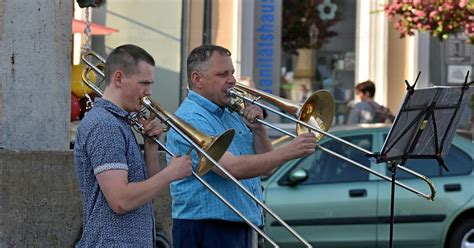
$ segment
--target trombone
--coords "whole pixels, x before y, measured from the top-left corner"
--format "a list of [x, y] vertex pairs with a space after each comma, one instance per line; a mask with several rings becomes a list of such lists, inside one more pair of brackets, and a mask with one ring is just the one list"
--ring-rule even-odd
[[[308, 247], [313, 247], [305, 240], [285, 222], [258, 199], [234, 177], [216, 161], [220, 159], [227, 149], [231, 142], [235, 132], [232, 128], [228, 130], [218, 137], [209, 137], [203, 134], [188, 124], [168, 112], [156, 101], [149, 97], [143, 97], [141, 100], [146, 109], [154, 113], [164, 124], [173, 129], [183, 138], [193, 146], [198, 152], [205, 157], [198, 163], [197, 172], [193, 171], [192, 175], [251, 227], [255, 231], [275, 247], [279, 247], [276, 243], [232, 205], [201, 177], [206, 173], [214, 166], [218, 168], [242, 190], [275, 219], [300, 241]], [[82, 76], [83, 82], [93, 89], [99, 96], [103, 95], [102, 90], [87, 76], [92, 70], [104, 79], [105, 77], [103, 70], [106, 61], [93, 51], [89, 51], [83, 54], [82, 59], [88, 66], [83, 72]], [[131, 115], [131, 123], [138, 131], [142, 131], [143, 127], [138, 121], [138, 115]], [[173, 152], [165, 146], [155, 137], [150, 137], [146, 136], [146, 138], [150, 138], [164, 149], [170, 156], [174, 156]], [[90, 56], [100, 62], [97, 65], [87, 59]]]
[[[234, 99], [234, 104], [233, 108], [239, 110], [245, 107], [245, 104], [249, 103], [254, 104], [260, 107], [290, 120], [296, 123], [296, 134], [301, 134], [307, 132], [316, 131], [316, 141], [320, 140], [324, 135], [330, 137], [370, 156], [375, 154], [367, 150], [331, 134], [327, 132], [333, 120], [335, 111], [334, 99], [330, 92], [326, 90], [319, 90], [315, 92], [310, 96], [301, 104], [252, 88], [240, 83], [236, 83], [235, 87], [228, 90], [228, 94]], [[423, 193], [408, 186], [396, 180], [393, 182], [397, 185], [419, 196], [428, 200], [433, 200], [436, 193], [434, 186], [429, 178], [419, 173], [401, 165], [397, 165], [397, 169], [400, 169], [421, 179], [427, 183], [431, 191], [430, 195]], [[392, 182], [391, 178], [369, 168], [361, 164], [322, 146], [317, 144], [318, 148], [352, 164], [387, 181]], [[294, 138], [296, 135], [260, 119], [255, 120], [260, 123], [283, 133]], [[289, 113], [290, 114], [286, 114], [267, 106], [258, 101], [261, 99]]]

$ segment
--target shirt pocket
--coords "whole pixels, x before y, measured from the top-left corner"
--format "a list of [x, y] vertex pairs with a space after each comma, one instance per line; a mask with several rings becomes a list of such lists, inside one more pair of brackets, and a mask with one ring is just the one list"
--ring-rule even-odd
[[234, 137], [231, 148], [231, 152], [235, 155], [239, 155], [254, 154], [253, 141], [253, 136], [251, 132], [247, 131], [242, 131], [244, 132], [236, 132], [236, 134]]

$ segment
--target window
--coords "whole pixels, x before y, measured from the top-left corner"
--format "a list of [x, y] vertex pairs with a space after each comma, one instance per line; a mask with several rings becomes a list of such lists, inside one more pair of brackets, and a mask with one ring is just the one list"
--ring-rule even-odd
[[[473, 167], [473, 162], [470, 156], [456, 146], [452, 145], [449, 151], [444, 160], [449, 170], [450, 171], [446, 171], [443, 167], [438, 165], [438, 162], [434, 159], [416, 159], [408, 160], [405, 166], [406, 167], [428, 177], [451, 176], [471, 174]], [[412, 178], [416, 177], [413, 175], [397, 169], [397, 178], [401, 179]], [[386, 174], [391, 174], [388, 170]]]
[[282, 49], [280, 95], [285, 98], [300, 102], [304, 101], [310, 93], [320, 89], [329, 90], [335, 98], [336, 112], [336, 124], [343, 124], [348, 102], [353, 99], [353, 91], [355, 79], [355, 65], [356, 25], [357, 21], [356, 17], [357, 1], [346, 1], [340, 0], [322, 1], [297, 1], [283, 0]]
[[[315, 153], [301, 160], [293, 169], [305, 169], [308, 174], [308, 179], [300, 184], [303, 184], [301, 185], [349, 182], [362, 181], [367, 181], [369, 177], [369, 173], [346, 161], [321, 150], [317, 150]], [[361, 152], [349, 147], [338, 141], [332, 140], [322, 144], [322, 146], [331, 150], [343, 156], [353, 160], [367, 167], [370, 167], [370, 160]], [[372, 149], [372, 135], [360, 135], [344, 138], [344, 139], [365, 149], [370, 150]]]
[[[474, 67], [474, 46], [465, 43], [467, 38], [462, 32], [457, 35], [451, 35], [447, 40], [441, 41], [437, 38], [433, 37], [426, 33], [419, 33], [418, 46], [420, 50], [418, 67], [422, 69], [422, 76], [428, 78], [419, 82], [425, 81], [427, 83], [422, 87], [441, 86], [460, 86], [464, 83], [468, 71], [470, 71], [467, 83], [474, 79], [473, 71]], [[471, 120], [474, 113], [474, 92], [470, 91], [471, 104], [468, 104], [462, 114], [460, 119], [458, 128], [470, 134], [470, 129], [473, 124]]]

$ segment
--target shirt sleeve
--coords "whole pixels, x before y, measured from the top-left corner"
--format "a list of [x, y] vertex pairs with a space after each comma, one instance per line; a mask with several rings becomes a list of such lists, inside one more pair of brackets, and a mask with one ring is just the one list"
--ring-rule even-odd
[[[176, 156], [188, 155], [192, 155], [193, 167], [197, 166], [198, 162], [201, 158], [197, 154], [197, 150], [187, 141], [179, 134], [175, 130], [171, 129], [168, 134], [167, 138], [166, 145]], [[199, 115], [195, 115], [195, 116], [181, 120], [183, 121], [199, 132], [205, 135], [215, 136], [216, 129], [211, 125], [207, 119]], [[168, 153], [167, 158], [169, 162], [170, 157]]]
[[100, 122], [92, 130], [89, 134], [86, 147], [93, 170], [95, 175], [104, 171], [115, 169], [128, 170], [126, 155], [126, 141], [125, 136], [121, 128], [110, 123]]

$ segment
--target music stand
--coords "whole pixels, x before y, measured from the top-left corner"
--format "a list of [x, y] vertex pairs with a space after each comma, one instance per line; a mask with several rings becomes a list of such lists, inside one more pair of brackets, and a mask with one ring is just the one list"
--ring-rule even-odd
[[465, 81], [462, 86], [437, 87], [418, 89], [414, 89], [420, 74], [420, 72], [412, 86], [406, 81], [407, 89], [407, 93], [401, 108], [390, 130], [380, 153], [374, 155], [378, 163], [385, 162], [389, 163], [392, 178], [391, 187], [390, 234], [390, 247], [393, 247], [394, 202], [396, 170], [398, 165], [404, 165], [408, 159], [436, 159], [439, 165], [448, 170], [443, 158], [448, 151], [452, 141], [462, 113], [468, 101], [467, 93], [474, 81], [467, 83], [469, 72], [468, 70]]

